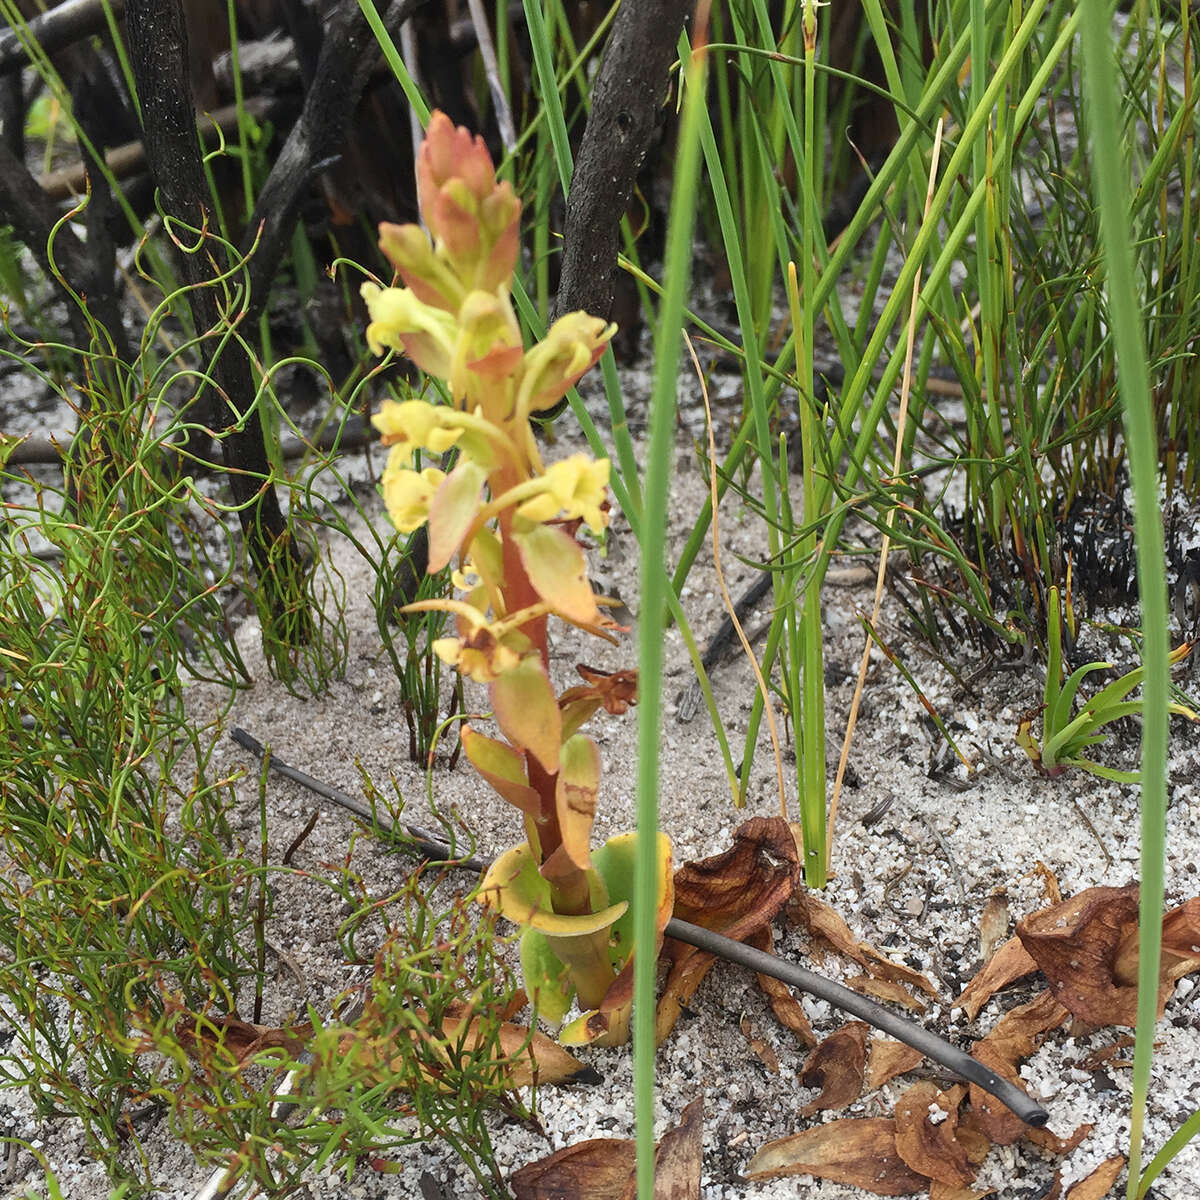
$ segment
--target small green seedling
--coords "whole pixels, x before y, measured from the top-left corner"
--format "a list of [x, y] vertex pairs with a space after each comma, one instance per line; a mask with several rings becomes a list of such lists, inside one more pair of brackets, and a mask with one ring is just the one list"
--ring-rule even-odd
[[[1040, 771], [1051, 777], [1060, 775], [1069, 767], [1078, 768], [1100, 777], [1118, 782], [1136, 783], [1141, 773], [1111, 768], [1081, 756], [1087, 748], [1103, 742], [1108, 735], [1104, 727], [1126, 716], [1141, 715], [1142, 699], [1127, 699], [1130, 692], [1141, 684], [1145, 669], [1140, 667], [1121, 676], [1088, 700], [1078, 714], [1073, 713], [1076, 695], [1084, 678], [1092, 672], [1113, 667], [1112, 663], [1101, 661], [1087, 663], [1075, 670], [1064, 683], [1062, 674], [1061, 615], [1058, 588], [1051, 588], [1048, 597], [1048, 659], [1042, 711], [1043, 735], [1040, 746], [1032, 734], [1033, 714], [1019, 722], [1016, 740]], [[1189, 654], [1195, 643], [1185, 641], [1170, 654], [1170, 661], [1173, 666]], [[1181, 704], [1171, 703], [1168, 711], [1195, 721], [1200, 719], [1195, 712]]]

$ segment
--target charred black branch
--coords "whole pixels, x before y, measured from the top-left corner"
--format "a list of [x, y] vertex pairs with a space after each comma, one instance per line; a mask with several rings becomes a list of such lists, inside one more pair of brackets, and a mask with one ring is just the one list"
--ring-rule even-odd
[[[49, 241], [59, 215], [22, 161], [15, 156], [6, 141], [0, 139], [0, 223], [10, 224], [18, 240], [25, 244], [38, 261], [48, 278], [61, 278], [70, 289], [81, 295], [87, 294], [91, 270], [87, 249], [68, 225], [61, 226], [54, 238], [52, 265]], [[68, 301], [68, 315], [76, 345], [86, 348], [91, 340], [91, 334], [83, 315], [73, 301]]]
[[[203, 171], [190, 84], [186, 27], [181, 0], [133, 0], [127, 6], [126, 20], [130, 55], [141, 104], [144, 144], [148, 163], [159, 189], [162, 207], [168, 218], [180, 223], [178, 263], [189, 288], [188, 296], [197, 334], [211, 334], [211, 348], [205, 372], [219, 393], [225, 410], [212, 418], [221, 435], [222, 454], [250, 555], [268, 595], [268, 607], [281, 618], [288, 612], [295, 618], [303, 567], [295, 550], [273, 485], [247, 354], [236, 338], [220, 339], [215, 335], [229, 324], [219, 307], [213, 267], [204, 243], [188, 252], [182, 248], [210, 226], [207, 182]], [[308, 636], [303, 623], [292, 628], [288, 642]]]
[[[28, 21], [29, 34], [46, 54], [51, 54], [84, 38], [101, 32], [108, 27], [102, 0], [64, 0], [58, 6]], [[27, 60], [25, 48], [16, 32], [11, 29], [0, 35], [0, 75], [24, 66]], [[123, 0], [110, 0], [110, 6], [115, 17], [119, 19], [125, 6]]]
[[675, 55], [678, 39], [695, 0], [645, 0], [620, 6], [608, 40], [593, 90], [591, 111], [576, 161], [566, 210], [561, 277], [556, 303], [557, 314], [580, 310], [608, 319], [612, 312], [617, 272], [620, 221], [633, 194], [634, 184], [667, 93], [669, 67]]
[[[258, 236], [258, 244], [248, 264], [250, 291], [247, 319], [253, 323], [265, 304], [271, 283], [288, 248], [299, 207], [318, 172], [341, 153], [349, 123], [376, 60], [374, 39], [357, 0], [343, 0], [327, 23], [315, 70], [302, 110], [268, 176], [247, 229], [245, 251]], [[393, 0], [383, 19], [389, 30], [395, 30], [427, 0]]]

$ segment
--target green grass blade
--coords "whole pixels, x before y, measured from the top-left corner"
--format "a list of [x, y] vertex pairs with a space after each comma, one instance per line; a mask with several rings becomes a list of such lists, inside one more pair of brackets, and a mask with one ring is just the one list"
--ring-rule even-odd
[[1138, 1184], [1136, 1195], [1138, 1200], [1142, 1200], [1146, 1195], [1150, 1186], [1167, 1165], [1176, 1157], [1188, 1141], [1200, 1134], [1200, 1109], [1197, 1109], [1171, 1136], [1151, 1161]]
[[699, 128], [705, 102], [704, 30], [700, 28], [686, 74], [683, 112], [678, 140], [664, 264], [666, 283], [655, 336], [656, 364], [651, 406], [641, 545], [641, 596], [639, 630], [639, 668], [637, 822], [638, 831], [634, 897], [635, 977], [634, 990], [634, 1074], [639, 1200], [654, 1200], [654, 1096], [656, 945], [656, 849], [664, 618], [670, 585], [665, 566], [670, 476], [684, 308], [689, 285], [700, 157]]
[[1085, 0], [1081, 5], [1085, 96], [1089, 102], [1092, 163], [1107, 274], [1109, 320], [1115, 345], [1132, 490], [1143, 637], [1142, 658], [1145, 672], [1141, 775], [1141, 880], [1139, 937], [1138, 1000], [1127, 1196], [1133, 1200], [1140, 1172], [1143, 1130], [1156, 1024], [1164, 884], [1168, 695], [1169, 680], [1166, 569], [1163, 528], [1158, 501], [1158, 446], [1129, 226], [1129, 167], [1115, 132], [1123, 128], [1118, 97], [1119, 64], [1115, 61], [1111, 33], [1112, 6], [1104, 0]]

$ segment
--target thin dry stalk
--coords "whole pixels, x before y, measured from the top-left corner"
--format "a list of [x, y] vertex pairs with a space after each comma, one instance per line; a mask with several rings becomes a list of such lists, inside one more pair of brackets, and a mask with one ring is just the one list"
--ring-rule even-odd
[[[836, 815], [871, 652], [871, 639], [869, 635], [865, 640], [833, 789], [827, 825], [827, 870], [831, 867]], [[912, 365], [918, 304], [923, 272], [918, 268], [913, 281], [906, 337], [906, 346], [893, 463], [893, 478], [898, 477], [900, 472], [912, 379]], [[876, 625], [880, 612], [890, 546], [890, 532], [894, 515], [894, 508], [888, 515], [882, 537], [871, 620], [872, 628]], [[939, 162], [944, 120], [939, 119], [935, 133], [923, 215], [924, 222], [929, 220]]]
[[715, 441], [708, 391], [702, 370], [691, 339], [685, 330], [684, 338], [698, 378], [705, 408], [710, 470], [709, 477], [712, 511], [711, 529], [714, 566], [724, 605], [754, 673], [763, 700], [772, 742], [782, 818], [786, 821], [788, 817], [779, 738], [774, 710], [767, 685], [756, 657], [736, 613], [736, 607], [726, 584], [721, 564], [718, 509], [719, 501]]

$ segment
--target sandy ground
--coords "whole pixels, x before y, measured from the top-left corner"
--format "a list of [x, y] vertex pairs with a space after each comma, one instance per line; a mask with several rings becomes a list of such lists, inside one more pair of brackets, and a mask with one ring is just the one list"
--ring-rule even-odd
[[[1012, 739], [1019, 714], [1038, 703], [1041, 676], [1036, 669], [982, 672], [964, 693], [885, 607], [883, 628], [978, 770], [948, 767], [913, 692], [881, 655], [873, 658], [851, 761], [855, 785], [844, 793], [828, 900], [860, 936], [927, 974], [941, 993], [921, 1020], [959, 1041], [983, 1035], [1001, 1014], [1033, 995], [1028, 985], [1000, 993], [971, 1024], [953, 1000], [981, 964], [978, 917], [995, 889], [1006, 889], [1012, 921], [1044, 904], [1039, 862], [1056, 874], [1064, 896], [1096, 884], [1125, 884], [1138, 876], [1137, 800], [1134, 790], [1073, 773], [1053, 782], [1039, 777]], [[705, 1097], [704, 1198], [859, 1200], [865, 1192], [801, 1177], [749, 1185], [739, 1175], [760, 1145], [823, 1119], [801, 1120], [797, 1110], [812, 1094], [796, 1082], [805, 1048], [776, 1021], [749, 973], [718, 963], [658, 1057], [658, 1114], [664, 1128], [697, 1096]], [[237, 639], [255, 680], [227, 715], [292, 764], [354, 795], [361, 794], [360, 769], [381, 783], [394, 776], [412, 821], [431, 824], [422, 775], [409, 761], [400, 686], [379, 646], [365, 564], [345, 541], [332, 540], [330, 559], [346, 581], [349, 652], [346, 674], [317, 699], [299, 700], [268, 677], [253, 618], [242, 624]], [[1058, 1166], [1068, 1184], [1127, 1146], [1130, 1071], [1081, 1071], [1078, 1061], [1122, 1032], [1111, 1028], [1073, 1037], [1059, 1030], [1028, 1063], [1023, 1074], [1061, 1135], [1087, 1120], [1096, 1129], [1061, 1162], [1031, 1147], [992, 1148], [975, 1185], [1015, 1199], [1041, 1197]], [[746, 809], [733, 809], [712, 730], [703, 710], [691, 725], [677, 723], [674, 698], [692, 676], [680, 636], [667, 633], [660, 814], [679, 863], [721, 851], [744, 818], [780, 811], [765, 729], [760, 737], [754, 782]], [[307, 1002], [320, 1006], [358, 977], [339, 957], [334, 935], [342, 914], [327, 891], [281, 876], [268, 940], [283, 952], [263, 1020], [285, 1022]], [[603, 1078], [598, 1085], [541, 1091], [539, 1109], [546, 1138], [497, 1117], [493, 1134], [505, 1172], [585, 1137], [632, 1135], [631, 1055], [627, 1049], [581, 1051]], [[1200, 989], [1184, 979], [1161, 1022], [1146, 1141], [1151, 1153], [1200, 1103]], [[401, 1154], [399, 1174], [380, 1174], [364, 1164], [353, 1178], [316, 1176], [306, 1196], [388, 1200], [418, 1196], [423, 1174], [451, 1198], [479, 1193], [446, 1146], [431, 1142]], [[1199, 894], [1200, 801], [1196, 787], [1200, 737], [1179, 721], [1173, 725], [1167, 904]], [[356, 823], [349, 814], [276, 776], [269, 786], [270, 846], [280, 856], [319, 807], [320, 818], [292, 865], [309, 868], [345, 856]], [[862, 647], [854, 607], [870, 608], [870, 587], [837, 582], [825, 594], [829, 753], [832, 777]], [[71, 1120], [37, 1124], [20, 1094], [0, 1098], [12, 1134], [38, 1140], [69, 1200], [107, 1196], [107, 1185]], [[517, 817], [462, 765], [433, 777], [437, 808], [468, 823], [488, 856], [520, 839]], [[635, 721], [601, 715], [590, 727], [605, 760], [596, 839], [633, 826]], [[145, 1147], [157, 1197], [193, 1198], [210, 1174], [161, 1124], [146, 1131]], [[722, 542], [731, 590], [738, 595], [752, 574], [735, 556], [760, 556], [760, 524], [731, 497], [722, 505]], [[636, 604], [636, 544], [620, 514], [594, 574], [601, 588]], [[736, 660], [714, 673], [720, 710], [738, 757], [754, 686], [746, 664]], [[236, 821], [247, 841], [257, 845], [257, 765], [224, 736], [213, 769], [238, 773]], [[566, 685], [578, 659], [606, 668], [635, 665], [634, 634], [619, 648], [579, 644], [579, 634], [560, 630], [553, 645], [554, 667]], [[673, 556], [705, 493], [706, 484], [681, 433], [673, 493]], [[707, 640], [723, 614], [709, 552], [694, 569], [683, 602], [698, 637]], [[407, 865], [361, 837], [353, 842], [353, 865], [382, 895]], [[1160, 1200], [1188, 1200], [1200, 1169], [1200, 1144], [1192, 1145], [1155, 1187]], [[890, 1115], [896, 1096], [914, 1079], [946, 1077], [926, 1064], [834, 1116]], [[11, 1160], [4, 1197], [40, 1195], [33, 1159], [24, 1151]], [[212, 721], [222, 705], [216, 688], [192, 687], [188, 700], [198, 723]], [[779, 1056], [779, 1074], [769, 1074], [739, 1027], [743, 1015]], [[842, 1023], [826, 1004], [803, 1000], [819, 1035]], [[806, 939], [780, 922], [775, 951], [800, 957]], [[1108, 759], [1132, 761], [1136, 734], [1127, 732], [1103, 750]], [[795, 817], [795, 762], [785, 748], [790, 814]], [[831, 955], [817, 966], [836, 976], [852, 973]], [[861, 819], [887, 799], [891, 807], [868, 826]], [[964, 650], [959, 663], [968, 676], [977, 665]]]

